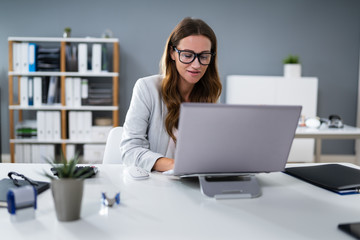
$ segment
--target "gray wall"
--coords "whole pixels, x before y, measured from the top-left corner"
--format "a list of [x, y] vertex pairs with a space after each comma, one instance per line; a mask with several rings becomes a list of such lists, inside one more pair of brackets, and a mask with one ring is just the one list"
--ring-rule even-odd
[[[302, 63], [303, 76], [315, 76], [319, 78], [318, 113], [319, 117], [326, 117], [334, 113], [341, 115], [346, 124], [355, 125], [356, 121], [360, 36], [360, 0], [222, 0], [185, 0], [181, 1], [157, 0], [135, 0], [131, 1], [111, 0], [98, 1], [74, 0], [51, 1], [47, 0], [13, 0], [0, 3], [0, 54], [1, 112], [1, 135], [3, 153], [9, 153], [9, 133], [7, 81], [8, 57], [7, 37], [12, 36], [31, 36], [52, 37], [61, 36], [65, 26], [71, 26], [73, 38], [87, 36], [100, 37], [105, 28], [111, 29], [120, 42], [120, 83], [119, 88], [120, 122], [122, 126], [130, 100], [134, 83], [140, 77], [158, 73], [158, 65], [166, 39], [173, 28], [183, 17], [190, 16], [204, 19], [214, 30], [218, 36], [219, 46], [218, 52], [220, 76], [224, 84], [226, 76], [231, 74], [268, 75], [283, 75], [282, 59], [289, 54], [298, 54]], [[323, 144], [323, 154], [351, 154], [355, 151], [353, 141], [328, 141]]]

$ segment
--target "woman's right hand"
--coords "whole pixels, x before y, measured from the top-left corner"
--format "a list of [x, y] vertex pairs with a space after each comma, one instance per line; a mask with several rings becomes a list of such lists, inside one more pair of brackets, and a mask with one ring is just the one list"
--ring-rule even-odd
[[157, 160], [154, 165], [152, 170], [158, 171], [161, 172], [170, 170], [174, 168], [174, 159], [163, 157], [162, 157], [158, 159]]

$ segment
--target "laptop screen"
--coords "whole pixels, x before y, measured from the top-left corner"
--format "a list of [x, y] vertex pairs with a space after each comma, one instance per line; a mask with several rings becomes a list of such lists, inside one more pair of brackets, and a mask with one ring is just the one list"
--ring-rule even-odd
[[257, 105], [237, 105], [202, 103], [182, 103], [180, 113], [178, 133], [175, 155], [174, 175], [180, 176], [185, 175], [251, 173], [282, 171], [284, 170], [298, 123], [302, 106]]

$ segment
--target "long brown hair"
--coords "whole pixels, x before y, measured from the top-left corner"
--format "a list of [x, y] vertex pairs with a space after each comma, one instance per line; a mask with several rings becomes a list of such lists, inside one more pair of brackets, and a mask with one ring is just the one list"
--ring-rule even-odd
[[165, 121], [165, 126], [168, 133], [172, 139], [176, 142], [176, 138], [173, 133], [173, 129], [178, 127], [178, 124], [180, 112], [180, 106], [183, 101], [177, 86], [180, 78], [179, 74], [176, 68], [176, 63], [172, 60], [171, 55], [172, 47], [177, 46], [181, 39], [193, 35], [202, 35], [208, 38], [211, 42], [211, 52], [215, 54], [208, 67], [203, 77], [195, 84], [190, 96], [190, 102], [200, 102], [215, 103], [220, 96], [222, 87], [217, 68], [217, 58], [216, 54], [217, 50], [217, 43], [216, 36], [212, 29], [203, 21], [199, 19], [185, 18], [176, 26], [168, 38], [160, 64], [161, 73], [164, 77], [162, 84], [162, 94], [163, 100], [167, 107], [168, 111]]

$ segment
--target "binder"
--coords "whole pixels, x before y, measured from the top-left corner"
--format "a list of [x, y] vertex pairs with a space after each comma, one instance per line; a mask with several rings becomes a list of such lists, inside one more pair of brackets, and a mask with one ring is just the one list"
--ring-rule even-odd
[[23, 154], [24, 156], [23, 151], [24, 153], [23, 148], [23, 144], [15, 144], [15, 162], [17, 163], [21, 163], [25, 162], [23, 160]]
[[21, 54], [20, 61], [20, 72], [23, 73], [27, 73], [29, 72], [28, 57], [28, 51], [29, 43], [20, 43], [21, 45], [21, 51], [20, 56]]
[[66, 78], [65, 79], [65, 100], [66, 106], [71, 107], [69, 106], [74, 106], [74, 102], [73, 97], [74, 93], [73, 88], [73, 79], [69, 77], [68, 77]]
[[51, 76], [50, 79], [48, 94], [47, 101], [48, 104], [54, 104], [55, 102], [55, 96], [58, 83], [58, 77], [54, 76]]
[[28, 80], [28, 104], [29, 106], [33, 106], [34, 104], [33, 92], [34, 86], [33, 77], [29, 77]]
[[61, 119], [60, 112], [58, 111], [53, 111], [55, 112], [50, 112], [52, 113], [53, 125], [53, 139], [56, 140], [60, 140], [61, 138]]
[[45, 139], [48, 140], [53, 140], [54, 138], [54, 125], [53, 112], [49, 111], [45, 111]]
[[84, 140], [85, 136], [85, 128], [84, 123], [85, 121], [84, 116], [84, 112], [80, 111], [76, 111], [76, 135], [78, 140]]
[[81, 79], [81, 105], [86, 105], [88, 101], [88, 79]]
[[82, 111], [83, 119], [83, 139], [85, 140], [89, 140], [91, 139], [92, 121], [92, 112], [90, 111], [84, 111], [83, 113]]
[[101, 64], [101, 54], [102, 48], [101, 44], [93, 44], [92, 47], [92, 72], [98, 73], [101, 72], [102, 65]]
[[27, 107], [28, 105], [28, 77], [21, 77], [20, 80], [20, 105], [24, 107]]
[[39, 146], [38, 144], [31, 144], [31, 162], [34, 163], [39, 163], [40, 161]]
[[13, 72], [15, 72], [19, 73], [20, 71], [20, 66], [21, 50], [21, 43], [13, 43]]
[[29, 43], [28, 48], [28, 60], [29, 72], [35, 72], [36, 70], [36, 57], [37, 45], [34, 43]]
[[74, 107], [80, 107], [81, 105], [81, 78], [73, 78], [73, 101]]
[[87, 44], [81, 43], [78, 46], [78, 72], [85, 73], [83, 72], [87, 72], [87, 54], [88, 56], [87, 49]]
[[69, 111], [69, 139], [72, 140], [77, 140], [77, 127], [76, 123], [77, 125], [76, 116], [76, 111]]
[[45, 140], [46, 138], [45, 120], [45, 111], [37, 111], [37, 136], [38, 140]]
[[34, 77], [33, 80], [33, 86], [34, 86], [33, 90], [34, 106], [41, 106], [42, 104], [42, 78], [40, 77]]
[[75, 149], [76, 145], [74, 144], [67, 144], [66, 147], [66, 159], [69, 160], [74, 158], [76, 153], [76, 149], [75, 151], [76, 147]]
[[300, 167], [290, 167], [286, 168], [284, 172], [288, 174], [310, 183], [315, 185], [337, 193], [342, 195], [349, 194], [359, 193], [360, 187], [360, 170], [355, 168], [349, 167], [339, 164], [325, 164], [321, 165], [310, 166]]

